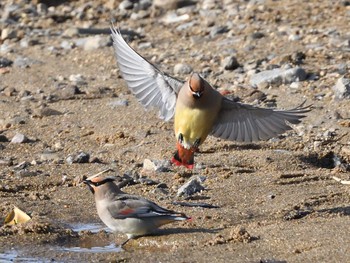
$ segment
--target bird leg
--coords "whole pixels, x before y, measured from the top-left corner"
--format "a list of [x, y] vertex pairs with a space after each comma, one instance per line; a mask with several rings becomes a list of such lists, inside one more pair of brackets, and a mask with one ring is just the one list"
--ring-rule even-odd
[[197, 139], [196, 139], [192, 147], [197, 150], [200, 144], [201, 139], [199, 138]]
[[128, 243], [129, 240], [133, 238], [128, 238], [127, 240], [123, 242], [120, 246], [121, 248]]
[[179, 133], [178, 140], [178, 141], [182, 146], [183, 142], [183, 134], [181, 133]]

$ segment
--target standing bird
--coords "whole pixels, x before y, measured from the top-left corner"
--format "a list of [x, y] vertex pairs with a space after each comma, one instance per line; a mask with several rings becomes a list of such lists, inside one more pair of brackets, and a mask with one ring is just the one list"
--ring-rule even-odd
[[287, 123], [295, 124], [299, 123], [301, 118], [306, 117], [302, 114], [311, 111], [310, 106], [304, 106], [305, 102], [295, 108], [288, 110], [276, 110], [256, 107], [230, 100], [222, 95], [197, 73], [192, 73], [186, 83], [164, 73], [140, 55], [125, 42], [119, 30], [111, 27], [114, 48], [116, 57], [121, 73], [129, 88], [143, 106], [147, 109], [154, 107], [159, 109], [159, 117], [167, 121], [175, 115], [174, 127], [177, 144], [177, 150], [171, 161], [177, 165], [183, 165], [190, 169], [194, 167], [194, 153], [205, 140], [209, 134], [223, 139], [242, 142], [250, 142], [269, 139], [292, 128]]
[[84, 180], [84, 183], [88, 185], [90, 191], [94, 194], [96, 205], [98, 215], [105, 225], [113, 231], [121, 232], [126, 234], [128, 238], [121, 246], [123, 246], [131, 239], [153, 233], [158, 228], [163, 225], [177, 221], [189, 220], [190, 218], [183, 214], [179, 213], [163, 208], [152, 202], [144, 198], [133, 195], [130, 195], [120, 190], [120, 189], [114, 182], [114, 178], [110, 177], [97, 176], [93, 176]]

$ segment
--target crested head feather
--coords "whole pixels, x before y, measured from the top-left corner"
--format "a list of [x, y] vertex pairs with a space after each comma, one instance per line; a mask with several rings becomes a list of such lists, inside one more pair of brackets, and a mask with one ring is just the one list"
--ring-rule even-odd
[[189, 82], [189, 86], [192, 92], [202, 92], [204, 89], [204, 82], [203, 80], [198, 73], [193, 73], [190, 77]]

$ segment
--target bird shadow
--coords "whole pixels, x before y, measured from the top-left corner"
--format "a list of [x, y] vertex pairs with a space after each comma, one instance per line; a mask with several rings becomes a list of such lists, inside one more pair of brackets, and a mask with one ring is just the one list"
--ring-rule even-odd
[[334, 161], [335, 157], [335, 156], [333, 152], [330, 152], [324, 155], [320, 155], [319, 153], [312, 153], [307, 155], [303, 155], [299, 157], [300, 160], [306, 163], [315, 167], [322, 168], [326, 168], [331, 169], [335, 167]]
[[[145, 239], [143, 238], [150, 237], [156, 237], [172, 235], [181, 234], [187, 234], [202, 233], [206, 233], [215, 234], [224, 229], [222, 228], [213, 229], [199, 228], [166, 228], [164, 229], [159, 229], [155, 232], [147, 235], [148, 236], [142, 236], [134, 238], [134, 240]], [[130, 253], [130, 247], [126, 247], [122, 245], [117, 246], [125, 251], [129, 251]], [[138, 244], [140, 244], [139, 241]]]
[[223, 151], [242, 150], [258, 150], [263, 148], [263, 146], [261, 145], [250, 143], [246, 143], [244, 144], [230, 144], [220, 145], [206, 149], [201, 149], [198, 151], [202, 154], [207, 154], [214, 153], [218, 151]]
[[350, 216], [350, 206], [345, 206], [343, 207], [336, 207], [323, 209], [317, 210], [317, 212], [322, 213], [333, 214], [337, 214], [345, 216]]
[[161, 236], [178, 234], [205, 233], [210, 233], [214, 234], [219, 232], [220, 231], [224, 229], [222, 228], [213, 229], [199, 228], [166, 228], [162, 229], [159, 229], [155, 232], [149, 235], [150, 236]]

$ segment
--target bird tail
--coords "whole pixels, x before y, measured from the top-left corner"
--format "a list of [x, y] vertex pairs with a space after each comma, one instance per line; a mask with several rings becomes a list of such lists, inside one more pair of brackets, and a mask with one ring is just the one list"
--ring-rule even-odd
[[189, 149], [184, 148], [178, 141], [177, 146], [177, 150], [173, 157], [172, 156], [171, 162], [176, 165], [179, 166], [183, 165], [184, 166], [189, 169], [193, 169], [194, 165], [194, 153], [196, 149], [195, 149], [192, 147]]

